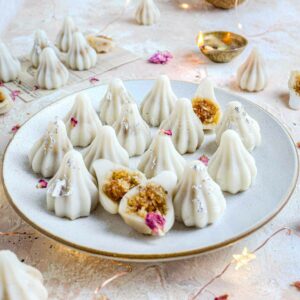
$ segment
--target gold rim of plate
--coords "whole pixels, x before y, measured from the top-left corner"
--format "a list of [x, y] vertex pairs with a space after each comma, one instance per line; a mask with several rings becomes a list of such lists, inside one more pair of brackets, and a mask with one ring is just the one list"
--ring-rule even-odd
[[[290, 199], [296, 187], [299, 175], [299, 159], [295, 143], [291, 135], [278, 119], [257, 104], [244, 98], [243, 101], [247, 101], [254, 105], [272, 118], [290, 138], [294, 147], [295, 155], [297, 163], [296, 170], [293, 180], [285, 198], [283, 200], [279, 208], [274, 213], [263, 220], [253, 228], [241, 234], [220, 243], [211, 246], [190, 250], [170, 253], [152, 254], [141, 254], [119, 253], [98, 250], [76, 244], [59, 237], [49, 232], [33, 222], [24, 215], [14, 203], [6, 187], [4, 180], [4, 174], [3, 169], [4, 163], [8, 149], [18, 132], [15, 135], [9, 142], [4, 153], [1, 174], [1, 180], [3, 184], [3, 189], [9, 203], [17, 214], [27, 223], [42, 234], [63, 245], [88, 254], [96, 255], [111, 259], [139, 261], [154, 260], [170, 260], [178, 258], [186, 258], [201, 254], [206, 253], [229, 246], [247, 237], [258, 230], [270, 221], [283, 209]], [[43, 110], [55, 104], [59, 101], [65, 98], [76, 94], [82, 91], [105, 85], [103, 84], [92, 87], [89, 87], [59, 98], [54, 102], [44, 107], [34, 114], [27, 120], [23, 123], [21, 127]], [[196, 82], [180, 80], [171, 80], [176, 81], [196, 84]], [[146, 79], [135, 80], [133, 81], [152, 80], [155, 78], [144, 78]], [[134, 80], [122, 80], [125, 82]], [[218, 88], [217, 89], [224, 91], [222, 89]]]

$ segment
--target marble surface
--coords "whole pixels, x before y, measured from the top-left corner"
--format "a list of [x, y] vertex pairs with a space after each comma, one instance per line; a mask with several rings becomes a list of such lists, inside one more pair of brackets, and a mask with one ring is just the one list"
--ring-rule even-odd
[[[300, 33], [298, 28], [300, 7], [300, 2], [293, 0], [273, 0], [271, 5], [269, 0], [248, 0], [236, 10], [225, 11], [216, 9], [201, 0], [172, 1], [162, 0], [156, 1], [161, 11], [161, 19], [159, 23], [151, 27], [138, 26], [133, 20], [135, 1], [131, 1], [122, 17], [105, 29], [104, 33], [113, 36], [122, 46], [142, 55], [140, 60], [103, 74], [99, 80], [104, 81], [116, 75], [124, 79], [153, 78], [162, 73], [168, 74], [171, 78], [197, 82], [207, 74], [213, 78], [219, 87], [245, 96], [266, 109], [280, 119], [287, 127], [296, 141], [300, 140], [300, 124], [299, 111], [294, 111], [288, 108], [287, 79], [291, 70], [300, 68], [299, 54], [300, 50]], [[300, 224], [299, 215], [300, 206], [299, 197], [299, 185], [293, 196], [283, 211], [267, 225], [248, 238], [228, 248], [192, 259], [151, 265], [141, 264], [132, 264], [133, 272], [116, 280], [102, 291], [111, 299], [187, 299], [190, 294], [221, 270], [225, 263], [231, 260], [233, 254], [241, 252], [244, 246], [253, 249], [274, 231], [283, 226], [298, 228]], [[36, 267], [43, 273], [50, 299], [93, 299], [93, 291], [105, 280], [122, 268], [110, 261], [73, 251], [37, 233], [17, 216], [6, 201], [0, 182], [0, 231], [20, 231], [33, 232], [31, 236], [11, 237], [0, 237], [0, 249], [10, 249], [26, 262]], [[119, 16], [124, 6], [125, 1], [55, 0], [49, 1], [17, 0], [8, 1], [0, 0], [2, 14], [0, 31], [2, 40], [7, 43], [15, 55], [23, 55], [31, 49], [34, 29], [41, 28], [46, 30], [50, 38], [54, 39], [64, 16], [68, 14], [73, 16], [82, 31], [94, 31], [103, 29], [106, 25]], [[299, 237], [282, 234], [276, 237], [258, 253], [257, 259], [246, 267], [237, 271], [232, 268], [219, 280], [212, 285], [199, 299], [213, 299], [215, 295], [228, 294], [230, 299], [299, 299], [300, 292], [289, 285], [300, 278], [300, 241]], [[194, 42], [197, 31], [224, 29], [243, 33], [249, 40], [249, 45], [243, 54], [229, 64], [213, 64], [200, 55]], [[265, 58], [269, 75], [269, 84], [262, 93], [246, 93], [239, 90], [235, 82], [235, 71], [245, 59], [254, 45], [259, 47]], [[33, 114], [54, 100], [42, 99], [26, 104], [17, 98], [14, 108], [7, 114], [0, 117], [0, 156], [12, 137], [11, 129], [17, 122], [21, 124]], [[170, 50], [175, 57], [168, 65], [150, 65], [146, 60], [155, 50]], [[184, 3], [188, 3], [190, 9], [182, 9]]]

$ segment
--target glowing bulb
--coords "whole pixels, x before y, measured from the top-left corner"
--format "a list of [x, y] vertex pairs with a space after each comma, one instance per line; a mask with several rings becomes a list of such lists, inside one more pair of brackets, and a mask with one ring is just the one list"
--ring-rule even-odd
[[233, 255], [234, 261], [232, 261], [236, 263], [235, 269], [237, 270], [246, 265], [252, 260], [254, 260], [256, 257], [257, 256], [253, 253], [249, 252], [249, 251], [246, 246], [241, 253], [242, 254], [237, 254]]
[[179, 6], [180, 8], [185, 9], [185, 10], [190, 8], [190, 5], [187, 3], [181, 3]]

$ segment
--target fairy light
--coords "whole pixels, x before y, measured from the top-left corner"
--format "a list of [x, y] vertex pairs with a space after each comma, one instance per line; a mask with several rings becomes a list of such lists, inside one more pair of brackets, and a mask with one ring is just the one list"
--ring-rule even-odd
[[190, 5], [187, 3], [181, 3], [179, 6], [180, 8], [186, 10], [190, 8]]
[[222, 270], [222, 271], [210, 279], [208, 282], [198, 289], [198, 291], [192, 294], [187, 298], [190, 300], [194, 300], [199, 299], [198, 297], [212, 284], [218, 279], [220, 279], [229, 269], [232, 265], [235, 265], [235, 269], [238, 270], [242, 267], [246, 266], [251, 261], [255, 259], [256, 257], [255, 253], [257, 252], [265, 246], [271, 240], [280, 233], [285, 231], [289, 235], [293, 234], [299, 237], [300, 237], [300, 233], [290, 228], [286, 227], [283, 227], [274, 232], [268, 237], [257, 247], [251, 252], [249, 251], [247, 247], [244, 248], [241, 254], [234, 254], [233, 256], [233, 260], [230, 261]]
[[244, 266], [248, 265], [248, 263], [256, 258], [256, 256], [254, 253], [250, 252], [249, 251], [247, 247], [245, 247], [242, 252], [241, 254], [234, 254], [233, 256], [234, 260], [232, 261], [236, 264], [235, 269], [237, 270]]

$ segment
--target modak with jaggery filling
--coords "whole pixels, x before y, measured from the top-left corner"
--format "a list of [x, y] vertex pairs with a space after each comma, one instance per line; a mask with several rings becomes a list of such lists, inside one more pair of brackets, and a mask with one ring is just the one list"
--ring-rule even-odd
[[128, 225], [141, 233], [151, 235], [163, 235], [170, 230], [174, 223], [174, 211], [172, 199], [172, 193], [177, 181], [175, 173], [168, 171], [163, 171], [158, 175], [142, 184], [137, 186], [129, 191], [122, 199], [119, 206], [119, 213], [125, 222]]
[[118, 164], [106, 159], [100, 159], [95, 161], [92, 165], [92, 170], [94, 174], [96, 174], [97, 179], [99, 188], [99, 200], [105, 210], [112, 214], [118, 213], [119, 203], [125, 194], [130, 190], [140, 184], [144, 183], [147, 180], [144, 174], [137, 170], [132, 170], [122, 165]]

